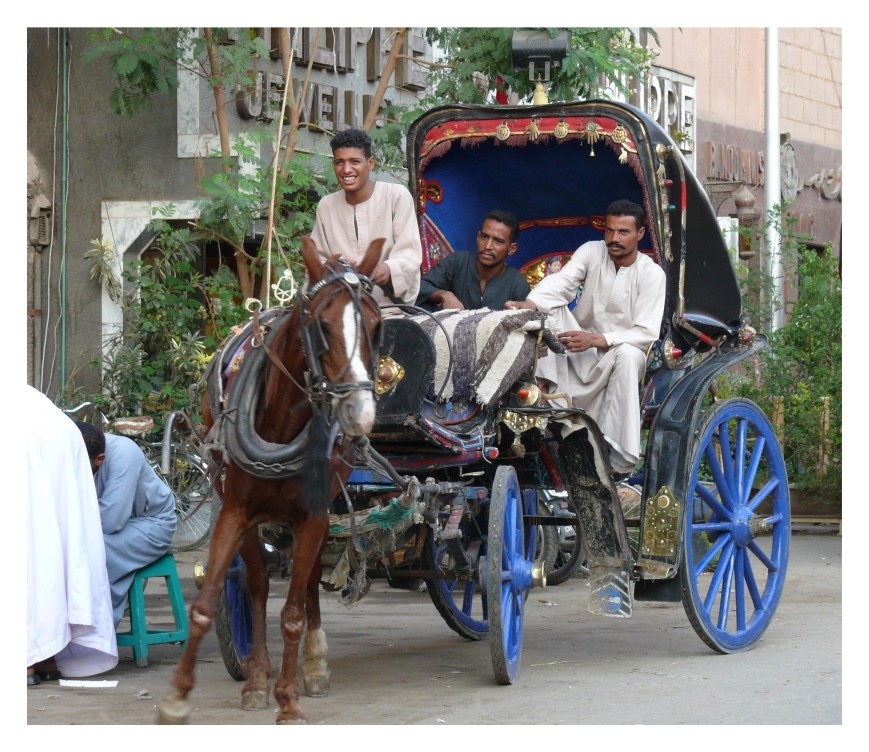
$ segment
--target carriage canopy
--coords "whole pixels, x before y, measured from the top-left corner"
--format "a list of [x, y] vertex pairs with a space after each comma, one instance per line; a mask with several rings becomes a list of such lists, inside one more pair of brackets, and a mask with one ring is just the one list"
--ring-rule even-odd
[[[520, 223], [519, 249], [508, 261], [521, 270], [532, 285], [567, 259], [585, 241], [602, 239], [606, 207], [614, 200], [624, 198], [643, 205], [647, 214], [647, 231], [640, 249], [663, 267], [669, 279], [664, 332], [672, 328], [671, 336], [679, 349], [703, 351], [705, 342], [696, 335], [698, 328], [710, 336], [738, 328], [741, 312], [741, 298], [729, 252], [710, 201], [669, 135], [652, 119], [631, 105], [601, 101], [519, 106], [447, 106], [429, 110], [410, 126], [407, 147], [410, 183], [415, 194], [423, 246], [424, 271], [451, 252], [474, 250], [476, 233], [485, 214], [495, 207], [515, 213]], [[673, 322], [692, 322], [687, 328]]]

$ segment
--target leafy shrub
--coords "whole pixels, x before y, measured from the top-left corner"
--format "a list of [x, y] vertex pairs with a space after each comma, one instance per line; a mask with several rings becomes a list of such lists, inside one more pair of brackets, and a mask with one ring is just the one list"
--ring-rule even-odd
[[[724, 389], [754, 400], [771, 417], [780, 407], [783, 411], [783, 449], [789, 480], [794, 487], [804, 489], [827, 501], [840, 501], [842, 482], [842, 286], [837, 259], [827, 247], [822, 254], [808, 247], [792, 234], [785, 222], [782, 244], [782, 256], [788, 278], [798, 290], [798, 297], [789, 303], [789, 315], [783, 327], [769, 333], [769, 346], [760, 352], [752, 371], [744, 369], [727, 375]], [[769, 297], [770, 280], [764, 272], [755, 270], [742, 279], [746, 310], [753, 304], [762, 318], [771, 319], [771, 307], [779, 303]], [[758, 290], [766, 290], [767, 309], [757, 306]]]

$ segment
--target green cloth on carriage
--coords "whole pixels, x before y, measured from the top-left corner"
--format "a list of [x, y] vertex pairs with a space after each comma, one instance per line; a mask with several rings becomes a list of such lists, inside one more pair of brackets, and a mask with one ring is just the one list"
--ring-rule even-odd
[[487, 308], [469, 310], [442, 310], [432, 314], [412, 317], [435, 343], [436, 360], [430, 398], [438, 401], [473, 400], [486, 407], [492, 406], [519, 378], [532, 378], [537, 348], [538, 332], [546, 326], [547, 314], [532, 310], [493, 311]]
[[330, 522], [329, 535], [333, 537], [342, 537], [350, 535], [354, 531], [359, 534], [365, 534], [372, 531], [393, 530], [401, 523], [410, 522], [415, 508], [402, 505], [399, 499], [393, 499], [386, 505], [372, 508], [357, 512], [351, 526], [350, 515], [329, 515]]

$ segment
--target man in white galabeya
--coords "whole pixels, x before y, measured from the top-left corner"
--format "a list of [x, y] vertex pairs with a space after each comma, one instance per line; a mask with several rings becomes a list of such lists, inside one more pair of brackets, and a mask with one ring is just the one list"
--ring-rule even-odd
[[[645, 371], [648, 347], [659, 338], [665, 304], [666, 277], [662, 268], [638, 249], [645, 232], [645, 213], [642, 207], [630, 201], [619, 200], [607, 207], [604, 240], [587, 242], [580, 246], [561, 270], [542, 279], [524, 301], [508, 301], [504, 308], [531, 308], [549, 313], [555, 319], [560, 341], [569, 351], [565, 357], [551, 354], [540, 359], [537, 366], [537, 378], [555, 385], [573, 399], [573, 406], [583, 408], [598, 424], [609, 446], [611, 466], [617, 475], [629, 474], [634, 468], [640, 457], [640, 404], [638, 385]], [[573, 312], [568, 307], [581, 288], [581, 294]], [[566, 421], [562, 432], [565, 437], [575, 425]]]
[[322, 198], [317, 206], [315, 223], [311, 236], [324, 260], [333, 255], [341, 256], [352, 265], [359, 261], [373, 240], [384, 237], [380, 262], [370, 276], [375, 286], [373, 294], [385, 317], [401, 315], [400, 309], [389, 307], [389, 303], [414, 304], [419, 291], [421, 272], [422, 248], [413, 197], [403, 185], [369, 179], [376, 162], [371, 152], [371, 140], [367, 133], [358, 129], [350, 129], [337, 133], [330, 141], [333, 168], [341, 189]]

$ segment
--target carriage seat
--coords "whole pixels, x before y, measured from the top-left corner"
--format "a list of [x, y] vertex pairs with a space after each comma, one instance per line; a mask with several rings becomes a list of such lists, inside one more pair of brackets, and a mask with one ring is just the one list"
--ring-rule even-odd
[[378, 395], [376, 426], [400, 423], [409, 415], [418, 415], [421, 411], [434, 420], [445, 424], [458, 423], [480, 409], [493, 407], [512, 385], [523, 378], [531, 378], [536, 356], [538, 332], [545, 327], [546, 315], [536, 311], [495, 311], [484, 308], [464, 311], [448, 310], [385, 321], [384, 341], [375, 389]]
[[472, 400], [485, 407], [493, 407], [513, 384], [522, 378], [531, 378], [537, 352], [537, 333], [542, 330], [548, 317], [539, 311], [523, 310], [494, 310], [484, 308], [461, 311], [455, 310], [443, 310], [428, 316], [413, 317], [434, 343], [436, 355], [434, 378], [429, 398], [439, 402], [455, 399]]

